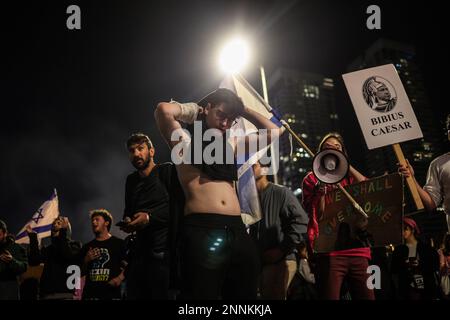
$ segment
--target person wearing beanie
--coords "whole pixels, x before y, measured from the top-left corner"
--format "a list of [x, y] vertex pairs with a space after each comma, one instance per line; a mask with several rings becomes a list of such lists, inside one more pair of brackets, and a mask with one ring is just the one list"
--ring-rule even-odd
[[419, 239], [420, 229], [415, 221], [410, 218], [403, 218], [403, 234], [404, 244], [396, 246], [392, 258], [392, 272], [396, 289], [396, 297], [403, 300], [410, 300], [433, 299], [437, 298], [436, 274], [439, 268], [439, 261], [437, 253], [431, 246]]

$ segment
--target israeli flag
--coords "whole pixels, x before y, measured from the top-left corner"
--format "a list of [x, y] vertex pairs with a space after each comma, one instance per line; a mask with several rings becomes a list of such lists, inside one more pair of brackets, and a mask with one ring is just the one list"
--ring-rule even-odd
[[[262, 218], [262, 213], [259, 198], [252, 166], [258, 160], [266, 153], [268, 148], [271, 148], [271, 163], [272, 169], [275, 174], [278, 170], [278, 149], [278, 144], [275, 149], [272, 144], [261, 150], [253, 154], [238, 155], [237, 163], [238, 167], [238, 178], [237, 189], [241, 210], [241, 214], [244, 224], [249, 225], [256, 223]], [[219, 87], [228, 89], [236, 93], [242, 100], [245, 106], [261, 114], [269, 119], [281, 128], [281, 123], [267, 110], [273, 110], [256, 91], [242, 76], [236, 75], [228, 75], [221, 83]], [[258, 131], [254, 125], [245, 119], [240, 118], [238, 122], [233, 126], [232, 130], [243, 130], [246, 136], [256, 135]]]
[[42, 204], [40, 208], [36, 211], [32, 217], [19, 232], [16, 237], [16, 243], [21, 244], [29, 244], [29, 239], [26, 230], [26, 226], [29, 225], [32, 227], [33, 231], [37, 233], [38, 241], [40, 242], [42, 238], [49, 237], [51, 234], [51, 229], [53, 221], [59, 216], [59, 206], [57, 192], [55, 188], [54, 191], [50, 198]]

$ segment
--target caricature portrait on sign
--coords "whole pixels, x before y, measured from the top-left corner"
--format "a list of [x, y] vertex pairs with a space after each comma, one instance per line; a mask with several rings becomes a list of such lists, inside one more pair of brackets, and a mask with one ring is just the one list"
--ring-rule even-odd
[[423, 135], [413, 109], [397, 71], [393, 64], [388, 64], [343, 74], [342, 76], [367, 145], [370, 150], [381, 147], [416, 139], [422, 138]]
[[392, 111], [396, 104], [397, 98], [395, 90], [393, 86], [385, 79], [381, 77], [370, 77], [364, 82], [362, 91], [363, 93], [364, 99], [368, 105], [371, 109], [380, 112], [387, 112]]

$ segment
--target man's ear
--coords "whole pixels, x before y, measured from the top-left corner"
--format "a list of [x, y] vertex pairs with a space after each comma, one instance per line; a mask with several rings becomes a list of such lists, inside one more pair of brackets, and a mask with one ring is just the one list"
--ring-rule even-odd
[[208, 113], [211, 109], [211, 107], [212, 107], [210, 103], [208, 103], [206, 107], [202, 109], [203, 114], [208, 115]]
[[151, 158], [153, 158], [155, 154], [155, 150], [152, 146], [149, 150], [149, 154]]

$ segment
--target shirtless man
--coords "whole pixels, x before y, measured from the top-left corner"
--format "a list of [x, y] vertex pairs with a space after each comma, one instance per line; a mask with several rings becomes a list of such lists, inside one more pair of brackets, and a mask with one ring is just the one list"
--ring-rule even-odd
[[[237, 179], [236, 165], [214, 163], [213, 165], [183, 163], [177, 166], [178, 176], [186, 197], [184, 223], [181, 238], [182, 299], [255, 299], [257, 294], [257, 279], [259, 271], [259, 260], [255, 245], [247, 233], [241, 218], [241, 211], [234, 184]], [[187, 138], [183, 137], [173, 142], [172, 133], [182, 128], [181, 123], [190, 125], [196, 120], [201, 121], [204, 129], [219, 129], [223, 137], [238, 117], [243, 117], [252, 123], [259, 129], [273, 129], [271, 134], [278, 136], [282, 131], [268, 119], [243, 105], [242, 101], [232, 91], [225, 89], [218, 89], [203, 99], [198, 105], [194, 103], [181, 104], [177, 102], [159, 103], [155, 112], [155, 118], [160, 131], [171, 148]], [[236, 140], [231, 140], [231, 146], [236, 149]]]

